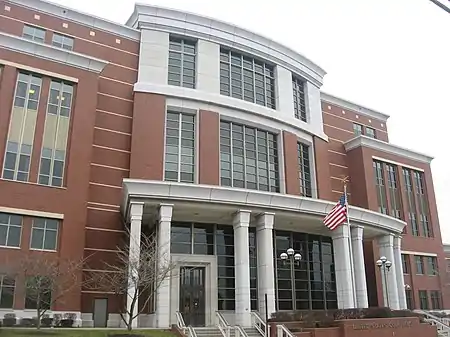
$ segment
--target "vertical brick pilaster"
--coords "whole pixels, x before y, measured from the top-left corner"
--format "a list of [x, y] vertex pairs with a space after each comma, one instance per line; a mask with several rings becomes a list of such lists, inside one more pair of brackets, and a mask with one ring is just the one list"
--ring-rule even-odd
[[287, 131], [282, 131], [283, 141], [284, 160], [285, 176], [285, 180], [286, 194], [296, 195], [300, 195], [299, 170], [298, 156], [297, 141], [297, 137], [293, 134]]
[[160, 95], [136, 92], [134, 96], [133, 119], [131, 148], [130, 165], [130, 178], [156, 180], [162, 181], [164, 174], [163, 170], [164, 152], [165, 118], [165, 97]]
[[17, 76], [17, 68], [6, 65], [1, 71], [0, 78], [0, 146], [0, 177], [2, 174], [4, 157], [7, 138], [8, 136], [9, 124], [14, 96], [15, 84]]
[[317, 137], [314, 137], [313, 144], [314, 144], [315, 168], [315, 172], [317, 188], [317, 196], [321, 199], [334, 201], [333, 198], [331, 184], [329, 158], [328, 155], [328, 146], [327, 142]]
[[198, 162], [199, 164], [198, 168], [199, 176], [198, 182], [201, 184], [214, 185], [220, 185], [220, 135], [219, 137], [220, 129], [220, 118], [218, 113], [212, 111], [200, 110], [199, 113], [199, 124], [198, 122], [199, 129], [197, 133], [198, 137], [198, 152], [199, 158]]

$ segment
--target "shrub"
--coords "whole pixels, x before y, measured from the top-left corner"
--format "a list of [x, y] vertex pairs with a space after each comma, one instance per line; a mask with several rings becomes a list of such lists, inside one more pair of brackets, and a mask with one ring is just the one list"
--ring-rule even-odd
[[63, 320], [62, 318], [60, 322], [61, 327], [63, 327], [67, 328], [72, 327], [76, 318], [76, 314], [72, 313], [66, 313], [65, 312]]
[[4, 315], [3, 321], [3, 325], [6, 327], [11, 327], [15, 326], [17, 322], [16, 315], [13, 313], [8, 313]]
[[60, 327], [61, 325], [62, 315], [60, 314], [54, 314], [53, 317], [53, 323], [55, 327]]
[[27, 328], [32, 327], [36, 327], [37, 325], [37, 318], [22, 318], [20, 321], [20, 327], [24, 327]]
[[44, 314], [41, 319], [41, 326], [44, 327], [51, 327], [53, 322], [53, 318], [51, 318], [48, 314]]

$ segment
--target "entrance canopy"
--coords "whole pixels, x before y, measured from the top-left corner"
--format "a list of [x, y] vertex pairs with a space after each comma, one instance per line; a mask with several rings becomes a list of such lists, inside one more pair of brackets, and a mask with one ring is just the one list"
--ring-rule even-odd
[[[234, 214], [241, 209], [250, 210], [253, 218], [264, 212], [270, 212], [275, 214], [274, 228], [330, 236], [330, 232], [324, 225], [322, 221], [326, 214], [334, 207], [335, 203], [318, 199], [282, 194], [215, 186], [132, 179], [123, 179], [123, 186], [124, 193], [122, 207], [123, 216], [128, 219], [130, 206], [134, 202], [144, 203], [143, 222], [149, 224], [153, 223], [157, 216], [157, 209], [161, 203], [174, 204], [172, 221], [183, 221], [231, 224]], [[406, 223], [402, 221], [380, 213], [356, 207], [350, 206], [349, 211], [350, 221], [352, 225], [364, 226], [364, 240], [387, 234], [401, 234]]]

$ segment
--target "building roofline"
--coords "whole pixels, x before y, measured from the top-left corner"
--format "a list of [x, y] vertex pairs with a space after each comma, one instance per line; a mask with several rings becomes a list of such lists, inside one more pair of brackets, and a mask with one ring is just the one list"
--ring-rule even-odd
[[362, 135], [360, 135], [345, 142], [344, 145], [345, 149], [347, 152], [355, 148], [360, 147], [368, 147], [379, 151], [388, 153], [392, 154], [418, 162], [422, 162], [428, 164], [434, 159], [432, 156], [425, 154], [406, 148]]
[[380, 120], [384, 122], [388, 120], [390, 116], [386, 114], [380, 112], [364, 106], [336, 96], [323, 92], [321, 92], [321, 100], [328, 103], [347, 109], [351, 110], [368, 117]]
[[5, 0], [9, 3], [28, 8], [72, 21], [86, 26], [92, 28], [105, 31], [119, 36], [138, 41], [140, 40], [140, 32], [137, 30], [128, 26], [77, 10], [70, 7], [60, 5], [49, 1], [41, 0]]
[[[198, 37], [207, 40], [214, 39], [215, 42], [225, 44], [240, 49], [244, 46], [256, 51], [268, 60], [277, 58], [279, 60], [273, 62], [282, 65], [284, 63], [291, 64], [291, 68], [297, 68], [296, 73], [301, 76], [307, 74], [311, 74], [306, 78], [313, 81], [320, 87], [326, 71], [308, 58], [292, 49], [270, 38], [233, 24], [214, 18], [182, 10], [140, 3], [136, 3], [133, 13], [127, 21], [126, 25], [136, 28], [162, 29], [170, 31], [170, 28], [175, 28], [174, 33], [185, 33], [189, 35], [192, 33]], [[297, 64], [302, 66], [294, 66]]]

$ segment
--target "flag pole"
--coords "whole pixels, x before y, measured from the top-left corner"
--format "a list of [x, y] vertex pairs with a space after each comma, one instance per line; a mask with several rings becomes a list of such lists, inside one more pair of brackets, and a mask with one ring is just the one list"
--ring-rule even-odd
[[349, 217], [349, 206], [347, 193], [347, 189], [348, 177], [345, 177], [343, 180], [345, 200], [345, 203], [347, 215], [347, 219], [346, 223], [348, 228], [349, 236], [349, 254], [351, 270], [352, 286], [352, 293], [355, 309], [357, 306], [356, 288], [355, 279], [354, 266], [353, 255], [352, 242], [351, 231], [351, 227]]

